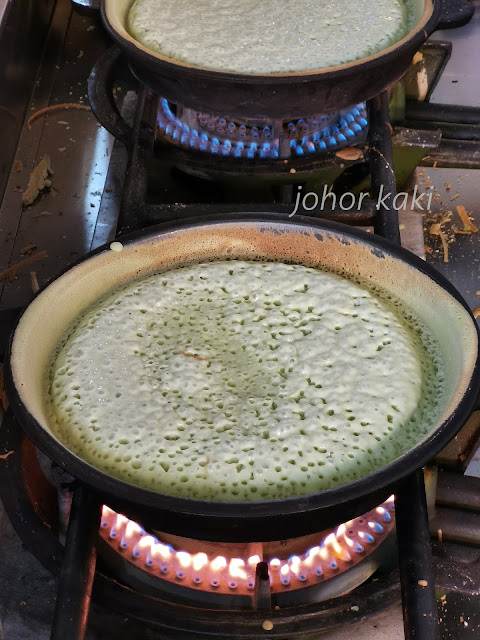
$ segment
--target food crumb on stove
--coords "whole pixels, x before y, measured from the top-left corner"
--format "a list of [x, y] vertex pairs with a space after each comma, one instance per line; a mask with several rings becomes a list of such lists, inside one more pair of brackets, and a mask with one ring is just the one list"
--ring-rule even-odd
[[441, 543], [443, 539], [443, 533], [442, 529], [438, 529], [437, 532], [438, 539]]
[[336, 152], [335, 155], [340, 158], [347, 161], [354, 161], [359, 159], [364, 158], [364, 154], [362, 150], [356, 147], [347, 147], [342, 150]]
[[38, 282], [37, 275], [35, 271], [31, 271], [30, 274], [30, 278], [32, 293], [35, 294], [37, 293], [40, 287]]
[[425, 588], [426, 587], [428, 586], [428, 582], [425, 580], [418, 580], [418, 585]]
[[26, 601], [22, 601], [18, 604], [20, 604], [20, 606], [26, 606], [27, 604], [27, 602]]
[[355, 605], [351, 607], [351, 610], [357, 612], [359, 611], [359, 606], [357, 605]]
[[50, 159], [48, 155], [44, 155], [34, 168], [30, 174], [28, 185], [22, 196], [22, 203], [27, 206], [32, 204], [43, 190], [51, 186], [51, 182], [50, 177], [53, 173], [50, 162]]
[[445, 187], [446, 190], [450, 190], [451, 189], [451, 185], [450, 184], [446, 184]]
[[84, 51], [82, 50], [80, 50], [77, 56], [78, 59], [81, 59], [83, 57], [84, 53]]
[[262, 622], [262, 628], [266, 631], [270, 631], [272, 630], [274, 626], [272, 622], [270, 620], [266, 620]]
[[110, 244], [110, 249], [115, 252], [121, 252], [123, 249], [124, 248], [122, 243], [117, 241], [115, 241]]
[[296, 173], [296, 169], [292, 168], [291, 167], [290, 172], [291, 174], [295, 174]]
[[460, 194], [458, 193], [454, 195], [451, 199], [451, 201], [453, 201], [457, 199], [459, 196], [460, 198]]
[[407, 227], [406, 226], [405, 224], [399, 224], [399, 230], [403, 230]]
[[21, 160], [17, 160], [14, 164], [14, 171], [18, 173], [19, 171], [20, 173], [23, 169], [23, 164]]
[[66, 149], [66, 147], [59, 147], [57, 150], [60, 152], [64, 152]]

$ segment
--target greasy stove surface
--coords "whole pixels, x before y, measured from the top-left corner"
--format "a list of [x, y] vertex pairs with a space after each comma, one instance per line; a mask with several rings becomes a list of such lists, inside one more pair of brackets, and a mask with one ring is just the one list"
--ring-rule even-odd
[[[0, 309], [26, 304], [32, 298], [32, 271], [41, 285], [69, 262], [113, 237], [122, 175], [126, 160], [124, 151], [87, 111], [71, 109], [53, 112], [23, 127], [15, 160], [0, 211], [0, 272], [30, 255], [46, 250], [48, 255], [19, 271], [15, 280], [0, 280]], [[86, 79], [96, 59], [110, 44], [95, 19], [72, 14], [69, 0], [58, 0], [27, 117], [50, 104], [86, 103]], [[0, 640], [47, 640], [53, 612], [56, 582], [23, 547], [0, 507]], [[480, 106], [480, 2], [475, 0], [476, 15], [470, 26], [435, 36], [454, 43], [452, 57], [433, 96], [432, 101]], [[431, 222], [425, 222], [427, 258], [448, 276], [465, 296], [472, 309], [480, 305], [480, 234], [450, 236], [454, 240], [449, 247], [449, 262], [445, 264], [439, 238], [428, 233]], [[480, 227], [479, 170], [430, 168], [417, 170], [415, 178], [420, 186], [432, 185], [440, 197], [433, 199], [432, 220], [462, 203]], [[479, 598], [448, 594], [446, 602], [441, 603], [442, 639], [461, 640], [480, 637]], [[401, 613], [399, 605], [370, 620], [323, 636], [331, 640], [350, 640], [353, 635], [360, 640], [404, 640]], [[94, 607], [89, 619], [89, 640], [107, 640], [120, 637], [160, 640], [165, 636], [129, 620]], [[53, 171], [51, 191], [37, 200], [31, 207], [22, 210], [21, 199], [31, 169], [45, 154], [49, 154]], [[421, 212], [413, 212], [403, 222], [418, 232], [424, 222]], [[480, 476], [478, 461], [474, 459], [466, 472]], [[423, 245], [413, 233], [418, 250]]]

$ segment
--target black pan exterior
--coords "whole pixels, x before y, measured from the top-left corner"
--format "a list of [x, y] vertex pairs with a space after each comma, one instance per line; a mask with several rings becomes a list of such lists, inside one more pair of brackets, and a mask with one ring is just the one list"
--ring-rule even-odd
[[[13, 380], [10, 360], [13, 334], [7, 350], [5, 366], [5, 386], [12, 410], [27, 436], [48, 456], [80, 481], [92, 488], [102, 500], [112, 508], [142, 523], [144, 527], [203, 540], [234, 542], [267, 541], [301, 536], [325, 529], [368, 512], [397, 490], [407, 476], [427, 463], [453, 438], [465, 423], [474, 407], [480, 388], [479, 354], [466, 392], [448, 419], [423, 442], [393, 462], [366, 477], [342, 486], [315, 494], [273, 501], [232, 503], [195, 500], [165, 495], [128, 484], [102, 472], [80, 459], [50, 435], [29, 412], [22, 400]], [[468, 311], [468, 306], [454, 287], [435, 269], [410, 252], [382, 238], [345, 225], [297, 216], [293, 221], [286, 216], [252, 213], [237, 215], [217, 215], [202, 219], [192, 219], [182, 223], [167, 223], [149, 228], [122, 238], [124, 245], [143, 238], [194, 226], [214, 225], [232, 221], [250, 223], [289, 222], [322, 231], [330, 231], [346, 238], [364, 243], [371, 249], [394, 257], [425, 274], [454, 298]], [[82, 262], [99, 253], [110, 249], [106, 246], [98, 249], [77, 262]]]
[[234, 117], [298, 118], [334, 111], [360, 103], [382, 92], [401, 78], [411, 64], [413, 56], [424, 42], [440, 23], [445, 23], [442, 17], [452, 5], [465, 4], [464, 0], [433, 0], [433, 11], [423, 29], [413, 30], [407, 38], [394, 47], [381, 54], [335, 68], [317, 71], [286, 74], [260, 75], [231, 73], [198, 68], [166, 59], [161, 59], [143, 50], [122, 36], [109, 22], [103, 1], [101, 9], [104, 26], [114, 40], [118, 42], [129, 58], [131, 70], [141, 83], [158, 95], [196, 109], [212, 113], [224, 113]]

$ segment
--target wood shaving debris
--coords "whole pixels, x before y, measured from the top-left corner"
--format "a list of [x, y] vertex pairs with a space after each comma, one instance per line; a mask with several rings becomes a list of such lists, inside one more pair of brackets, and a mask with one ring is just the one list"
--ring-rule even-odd
[[444, 263], [448, 263], [449, 261], [448, 249], [448, 245], [446, 237], [444, 233], [441, 228], [443, 221], [440, 223], [435, 223], [431, 225], [430, 230], [430, 234], [435, 236], [439, 236], [441, 240], [443, 249], [444, 257]]
[[450, 190], [451, 189], [451, 185], [450, 184], [446, 184], [445, 186], [446, 190]]
[[82, 104], [74, 103], [63, 103], [61, 104], [51, 105], [40, 110], [34, 113], [29, 119], [27, 123], [28, 129], [30, 129], [33, 122], [42, 117], [58, 111], [73, 109], [91, 111], [90, 106]]
[[480, 316], [480, 307], [478, 307], [472, 311], [473, 315], [475, 318], [479, 318]]
[[432, 248], [426, 245], [424, 245], [424, 249], [426, 253], [430, 254], [434, 253], [433, 252]]
[[433, 169], [437, 169], [437, 161], [434, 161], [433, 165]]
[[0, 455], [0, 460], [5, 460], [11, 455], [15, 452], [14, 451], [13, 449], [5, 454]]
[[358, 160], [364, 158], [364, 154], [362, 150], [356, 147], [347, 147], [342, 150], [336, 152], [335, 155], [340, 158], [347, 161], [353, 161]]
[[464, 206], [459, 204], [456, 209], [464, 225], [464, 231], [473, 233], [477, 233], [478, 229], [471, 220]]
[[38, 282], [37, 275], [35, 271], [31, 271], [30, 274], [30, 278], [32, 293], [35, 294], [37, 293], [40, 287]]
[[54, 213], [49, 211], [42, 211], [42, 212], [35, 214], [32, 215], [32, 217], [38, 217], [49, 216], [54, 215]]
[[20, 250], [20, 254], [23, 255], [30, 255], [37, 247], [38, 246], [34, 244], [30, 244]]
[[44, 250], [21, 261], [1, 272], [0, 273], [0, 281], [8, 277], [10, 281], [13, 282], [16, 276], [18, 270], [25, 266], [37, 261], [48, 257], [47, 251]]
[[438, 539], [441, 543], [443, 539], [443, 533], [442, 529], [438, 529], [437, 532]]
[[[4, 366], [0, 365], [0, 405], [5, 413], [8, 409], [8, 405], [9, 407], [8, 399], [5, 391], [4, 384], [3, 367]], [[3, 456], [3, 458], [7, 457], [11, 454], [7, 454], [6, 456]]]
[[428, 586], [428, 582], [425, 580], [418, 580], [418, 585], [425, 588], [426, 587]]
[[420, 52], [416, 52], [413, 58], [412, 63], [413, 64], [417, 64], [423, 61], [424, 59], [424, 57], [422, 53]]
[[451, 199], [451, 201], [453, 201], [457, 199], [459, 196], [460, 198], [460, 194], [458, 193], [454, 195]]
[[23, 165], [22, 161], [18, 160], [14, 163], [14, 168], [13, 166], [14, 171], [18, 173], [23, 171]]
[[22, 195], [22, 201], [25, 206], [31, 205], [45, 188], [49, 188], [51, 185], [50, 177], [53, 173], [50, 162], [50, 158], [48, 155], [44, 155], [43, 157], [30, 174], [28, 186]]
[[200, 356], [195, 354], [191, 354], [186, 352], [182, 350], [177, 350], [177, 354], [178, 353], [186, 357], [191, 357], [197, 360], [204, 361], [208, 361], [209, 358], [205, 356]]

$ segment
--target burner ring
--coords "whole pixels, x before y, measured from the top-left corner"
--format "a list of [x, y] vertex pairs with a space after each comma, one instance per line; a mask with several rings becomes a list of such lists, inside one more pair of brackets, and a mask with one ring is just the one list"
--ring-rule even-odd
[[[199, 541], [163, 534], [151, 535], [135, 522], [104, 505], [99, 535], [104, 542], [126, 562], [156, 578], [176, 586], [208, 593], [252, 598], [255, 590], [257, 564], [264, 561], [268, 566], [271, 595], [282, 598], [282, 594], [317, 586], [348, 572], [352, 567], [361, 566], [376, 551], [394, 529], [394, 498], [392, 495], [385, 503], [364, 515], [323, 533], [282, 543], [220, 544]], [[364, 580], [371, 574], [362, 572]]]
[[219, 117], [176, 106], [161, 97], [157, 121], [158, 136], [173, 144], [223, 157], [241, 158], [282, 159], [307, 155], [322, 154], [359, 143], [368, 126], [365, 102], [340, 112], [284, 121], [267, 119], [261, 123], [255, 121], [238, 123], [227, 117]]

